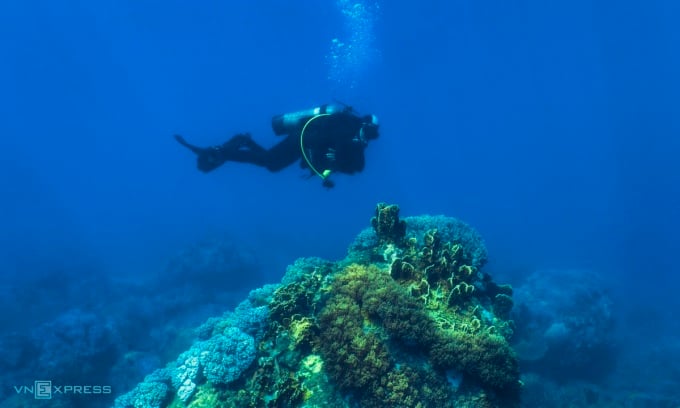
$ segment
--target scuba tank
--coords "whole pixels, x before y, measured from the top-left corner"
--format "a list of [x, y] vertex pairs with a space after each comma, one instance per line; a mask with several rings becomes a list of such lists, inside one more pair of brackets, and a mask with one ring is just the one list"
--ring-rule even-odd
[[310, 109], [284, 114], [277, 115], [272, 118], [272, 129], [277, 136], [291, 133], [302, 128], [308, 120], [315, 116], [325, 114], [333, 114], [351, 110], [351, 108], [336, 104], [326, 104]]

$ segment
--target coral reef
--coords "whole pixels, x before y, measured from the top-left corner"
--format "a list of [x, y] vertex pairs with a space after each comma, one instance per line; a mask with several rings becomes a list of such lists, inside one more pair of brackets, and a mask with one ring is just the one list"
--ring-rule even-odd
[[[218, 290], [215, 284], [226, 281], [225, 272], [235, 270], [246, 271], [253, 280], [244, 279], [237, 281], [228, 281], [232, 284], [246, 285], [253, 282], [259, 277], [256, 256], [237, 244], [234, 240], [218, 237], [205, 239], [180, 251], [177, 255], [171, 258], [162, 274], [163, 280], [168, 283], [179, 281], [192, 285], [201, 286], [202, 290]], [[233, 289], [241, 289], [240, 286]]]
[[170, 400], [170, 389], [166, 383], [152, 380], [145, 380], [145, 381], [137, 385], [133, 390], [117, 399], [115, 403], [115, 408], [125, 408], [129, 407], [136, 408], [160, 408], [165, 406]]
[[[517, 351], [524, 370], [539, 373], [555, 381], [585, 380], [597, 383], [602, 381], [612, 372], [620, 356], [614, 337], [615, 322], [612, 312], [612, 302], [604, 290], [606, 286], [595, 272], [587, 270], [571, 270], [540, 270], [527, 276], [526, 282], [517, 288], [515, 295], [517, 307], [513, 310], [513, 314], [518, 323], [513, 345]], [[571, 356], [566, 360], [565, 355]]]
[[486, 261], [486, 249], [480, 237], [471, 227], [457, 220], [441, 216], [412, 217], [400, 220], [398, 206], [380, 203], [371, 221], [372, 229], [359, 234], [345, 259], [334, 263], [316, 258], [300, 259], [290, 266], [280, 285], [269, 285], [254, 292], [233, 311], [209, 320], [196, 331], [196, 343], [174, 362], [149, 377], [129, 393], [118, 398], [116, 408], [131, 408], [143, 403], [163, 408], [226, 406], [289, 407], [301, 406], [348, 407], [519, 407], [520, 382], [517, 358], [508, 343], [514, 333], [514, 323], [509, 319], [513, 305], [511, 286], [497, 284], [481, 269]]
[[40, 326], [33, 331], [32, 338], [35, 355], [39, 357], [34, 363], [37, 369], [45, 375], [65, 381], [73, 381], [85, 375], [92, 379], [102, 380], [103, 375], [98, 371], [98, 367], [112, 365], [119, 354], [119, 335], [113, 322], [96, 314], [76, 309], [72, 309], [52, 321]]

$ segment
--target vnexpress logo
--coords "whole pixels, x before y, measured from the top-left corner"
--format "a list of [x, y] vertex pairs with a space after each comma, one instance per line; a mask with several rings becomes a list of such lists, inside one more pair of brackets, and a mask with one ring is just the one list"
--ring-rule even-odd
[[40, 380], [34, 382], [33, 386], [24, 385], [20, 386], [13, 386], [17, 394], [32, 394], [35, 399], [52, 399], [54, 395], [93, 395], [112, 394], [112, 387], [107, 385], [53, 385], [51, 380]]
[[35, 399], [52, 399], [52, 386], [51, 379], [47, 381], [34, 381], [34, 395]]

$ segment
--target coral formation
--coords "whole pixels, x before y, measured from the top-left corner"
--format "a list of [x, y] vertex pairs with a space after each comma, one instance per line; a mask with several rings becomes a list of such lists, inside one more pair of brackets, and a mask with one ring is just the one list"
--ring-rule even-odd
[[166, 407], [169, 402], [172, 401], [171, 381], [170, 374], [166, 369], [156, 370], [156, 371], [149, 375], [131, 391], [117, 398], [115, 402], [114, 408], [159, 408]]
[[330, 407], [461, 407], [516, 407], [519, 403], [520, 380], [517, 359], [508, 342], [515, 326], [509, 318], [512, 307], [512, 288], [494, 283], [489, 275], [481, 271], [486, 259], [486, 250], [480, 236], [463, 222], [444, 217], [411, 217], [401, 221], [398, 206], [380, 203], [371, 222], [373, 230], [360, 233], [345, 259], [334, 263], [315, 258], [300, 259], [289, 267], [280, 285], [272, 285], [255, 292], [234, 311], [210, 320], [197, 330], [197, 342], [175, 361], [117, 401], [117, 408], [135, 407], [146, 390], [155, 397], [151, 401], [165, 407], [247, 406], [270, 407], [319, 406]]
[[406, 223], [402, 220], [399, 219], [399, 207], [396, 205], [390, 205], [383, 203], [379, 203], [376, 208], [375, 215], [371, 220], [371, 224], [380, 240], [384, 242], [389, 242], [397, 244], [404, 238], [406, 227]]
[[[618, 347], [614, 339], [615, 322], [612, 312], [612, 302], [603, 288], [607, 287], [593, 270], [540, 270], [529, 275], [525, 283], [518, 287], [515, 296], [518, 307], [512, 313], [518, 321], [517, 334], [513, 340], [524, 371], [542, 374], [555, 381], [584, 380], [595, 382], [603, 381], [612, 371], [620, 357]], [[571, 358], [564, 358], [565, 354]]]

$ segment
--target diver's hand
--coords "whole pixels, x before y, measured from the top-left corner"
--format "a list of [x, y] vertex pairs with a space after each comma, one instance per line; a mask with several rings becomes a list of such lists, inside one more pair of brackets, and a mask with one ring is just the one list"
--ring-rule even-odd
[[335, 183], [331, 180], [327, 178], [325, 178], [322, 183], [322, 186], [327, 189], [332, 189], [335, 185]]

